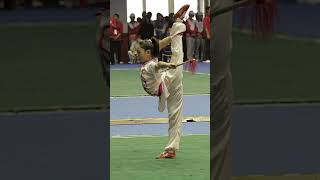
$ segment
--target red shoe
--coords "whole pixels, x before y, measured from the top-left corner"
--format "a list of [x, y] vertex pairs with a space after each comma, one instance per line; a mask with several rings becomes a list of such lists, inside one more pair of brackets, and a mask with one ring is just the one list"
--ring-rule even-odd
[[183, 6], [182, 6], [176, 14], [175, 13], [173, 18], [176, 19], [181, 17], [185, 15], [190, 6], [191, 5], [187, 4]]
[[176, 153], [173, 151], [166, 151], [162, 152], [158, 157], [157, 155], [156, 159], [164, 159], [169, 158], [167, 159], [172, 159], [176, 158]]

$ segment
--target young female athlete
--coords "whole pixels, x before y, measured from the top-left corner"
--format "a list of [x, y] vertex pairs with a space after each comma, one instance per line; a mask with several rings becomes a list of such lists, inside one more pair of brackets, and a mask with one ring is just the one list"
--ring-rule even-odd
[[[161, 113], [164, 111], [166, 102], [169, 115], [169, 140], [164, 151], [157, 158], [161, 159], [164, 158], [176, 158], [176, 152], [179, 148], [181, 136], [181, 127], [183, 118], [182, 114], [183, 104], [183, 86], [182, 82], [183, 72], [183, 67], [176, 65], [183, 63], [183, 58], [182, 33], [187, 29], [183, 22], [184, 15], [189, 7], [189, 5], [185, 5], [174, 15], [175, 21], [170, 32], [170, 36], [159, 41], [159, 42], [154, 39], [148, 40], [141, 40], [139, 43], [138, 54], [143, 64], [140, 71], [141, 82], [144, 89], [150, 95], [159, 97], [159, 104], [158, 109]], [[172, 55], [170, 63], [158, 62], [156, 58], [159, 52], [159, 50], [166, 46], [171, 43], [171, 47]], [[169, 70], [163, 72], [160, 70], [165, 68]]]

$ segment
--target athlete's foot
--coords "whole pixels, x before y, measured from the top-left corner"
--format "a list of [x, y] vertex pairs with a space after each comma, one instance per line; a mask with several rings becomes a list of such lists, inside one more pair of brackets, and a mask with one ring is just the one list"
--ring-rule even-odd
[[175, 13], [173, 18], [175, 19], [180, 18], [182, 18], [182, 20], [185, 15], [190, 6], [191, 5], [187, 4], [183, 6], [178, 10], [179, 11]]
[[156, 157], [156, 159], [172, 159], [176, 158], [176, 154], [174, 150], [165, 150], [165, 151], [161, 153], [161, 154]]

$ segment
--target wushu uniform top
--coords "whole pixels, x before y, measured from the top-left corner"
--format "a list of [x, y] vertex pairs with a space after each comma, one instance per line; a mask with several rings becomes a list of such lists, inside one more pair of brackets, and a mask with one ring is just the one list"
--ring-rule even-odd
[[158, 110], [161, 112], [163, 112], [165, 108], [165, 104], [166, 100], [169, 95], [167, 88], [166, 81], [167, 83], [166, 79], [169, 78], [166, 76], [166, 72], [156, 72], [155, 67], [157, 63], [157, 59], [155, 58], [151, 60], [146, 62], [141, 66], [140, 73], [141, 82], [144, 89], [149, 95], [153, 96], [157, 96], [159, 97], [159, 101]]

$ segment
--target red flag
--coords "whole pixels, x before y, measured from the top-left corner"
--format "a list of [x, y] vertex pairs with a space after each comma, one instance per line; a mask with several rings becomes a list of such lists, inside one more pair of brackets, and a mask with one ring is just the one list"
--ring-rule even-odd
[[241, 28], [243, 28], [245, 24], [245, 22], [248, 16], [252, 17], [251, 18], [251, 22], [252, 30], [255, 36], [262, 37], [270, 36], [273, 32], [274, 31], [274, 27], [275, 19], [278, 19], [277, 7], [276, 0], [254, 0], [249, 3], [247, 8], [243, 8], [241, 14], [241, 20], [240, 24]]
[[188, 71], [192, 72], [192, 74], [196, 74], [195, 73], [197, 69], [197, 61], [195, 59], [191, 59], [191, 60], [186, 61], [186, 67]]

